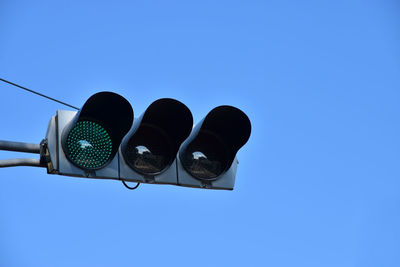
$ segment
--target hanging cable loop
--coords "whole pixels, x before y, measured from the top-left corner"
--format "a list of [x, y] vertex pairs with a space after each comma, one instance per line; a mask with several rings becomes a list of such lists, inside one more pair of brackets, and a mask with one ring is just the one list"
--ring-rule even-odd
[[139, 187], [140, 183], [141, 182], [137, 182], [137, 184], [133, 187], [128, 186], [124, 180], [122, 180], [123, 185], [128, 189], [131, 190], [137, 189]]

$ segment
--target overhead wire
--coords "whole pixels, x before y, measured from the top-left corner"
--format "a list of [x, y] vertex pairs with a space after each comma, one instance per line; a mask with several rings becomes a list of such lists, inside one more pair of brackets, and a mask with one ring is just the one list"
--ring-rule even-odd
[[19, 88], [35, 94], [43, 97], [56, 102], [74, 109], [78, 110], [80, 109], [76, 107], [69, 104], [56, 99], [43, 94], [33, 90], [9, 81], [2, 78], [0, 78], [0, 81], [4, 82]]

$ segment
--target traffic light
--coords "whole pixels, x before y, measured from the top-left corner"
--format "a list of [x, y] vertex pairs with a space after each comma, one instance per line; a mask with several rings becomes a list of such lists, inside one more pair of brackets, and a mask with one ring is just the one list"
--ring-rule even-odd
[[177, 166], [179, 184], [185, 186], [215, 189], [234, 189], [236, 170], [238, 162], [236, 156], [239, 149], [246, 143], [249, 138], [251, 130], [251, 125], [249, 120], [245, 113], [235, 107], [229, 106], [219, 106], [208, 113], [206, 117], [194, 128], [190, 136], [182, 145], [179, 151]]
[[134, 124], [132, 128], [124, 139], [121, 145], [120, 170], [120, 176], [122, 180], [152, 183], [177, 184], [176, 161], [176, 156], [180, 146], [184, 140], [188, 137], [192, 129], [193, 123], [193, 118], [189, 109], [182, 103], [176, 100], [168, 98], [163, 98], [152, 103], [141, 116], [139, 119], [135, 120]]
[[81, 177], [112, 179], [144, 183], [167, 184], [190, 187], [233, 190], [234, 186], [237, 166], [236, 154], [249, 138], [251, 130], [251, 124], [246, 114], [237, 108], [230, 106], [219, 106], [210, 111], [205, 118], [193, 127], [193, 118], [191, 112], [182, 102], [169, 98], [164, 98], [154, 101], [139, 118], [134, 120], [132, 107], [126, 99], [119, 95], [111, 92], [100, 92], [90, 97], [78, 112], [58, 110], [56, 116], [51, 118], [46, 136], [46, 148], [44, 157], [49, 158], [47, 166], [48, 173]]
[[119, 95], [111, 92], [102, 92], [92, 95], [78, 112], [65, 111], [59, 110], [56, 116], [51, 119], [47, 135], [48, 145], [52, 166], [49, 171], [51, 173], [57, 173], [62, 175], [101, 178], [119, 179], [118, 160], [118, 149], [122, 139], [131, 127], [133, 120], [133, 111], [131, 105], [126, 99]]

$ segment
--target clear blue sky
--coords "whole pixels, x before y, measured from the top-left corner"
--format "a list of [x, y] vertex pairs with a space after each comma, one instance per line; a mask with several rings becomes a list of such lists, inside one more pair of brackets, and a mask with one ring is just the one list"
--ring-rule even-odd
[[[247, 113], [254, 128], [249, 143], [238, 153], [239, 163], [235, 191], [213, 191], [168, 186], [144, 185], [135, 191], [126, 190], [118, 181], [81, 179], [46, 174], [44, 169], [24, 167], [0, 169], [0, 266], [14, 267], [93, 266], [175, 266], [372, 267], [400, 267], [400, 122], [400, 5], [398, 1], [138, 1], [39, 1], [0, 0], [0, 76], [80, 107], [91, 94], [105, 89], [126, 96], [138, 116], [153, 101], [162, 97], [176, 98], [189, 106], [197, 123], [213, 107], [225, 104], [237, 106]], [[49, 118], [64, 107], [5, 84], [0, 84], [1, 139], [40, 143], [45, 134]], [[24, 155], [10, 152], [0, 152], [1, 159]]]

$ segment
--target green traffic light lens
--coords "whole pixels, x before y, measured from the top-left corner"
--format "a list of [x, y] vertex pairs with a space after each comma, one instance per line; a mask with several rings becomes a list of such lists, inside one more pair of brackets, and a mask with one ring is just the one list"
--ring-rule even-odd
[[111, 156], [112, 148], [112, 142], [109, 134], [102, 126], [97, 123], [90, 121], [78, 121], [68, 135], [66, 142], [69, 156], [72, 161], [78, 166], [85, 169], [98, 169], [108, 162]]

